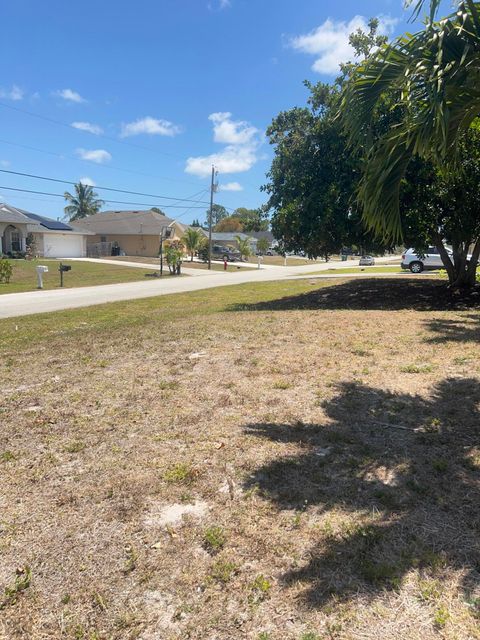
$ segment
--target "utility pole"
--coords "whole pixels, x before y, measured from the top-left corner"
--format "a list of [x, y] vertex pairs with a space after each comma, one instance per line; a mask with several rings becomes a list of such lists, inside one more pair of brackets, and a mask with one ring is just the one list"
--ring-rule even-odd
[[216, 189], [215, 181], [216, 173], [214, 165], [212, 165], [211, 184], [210, 204], [209, 221], [209, 226], [208, 249], [208, 269], [211, 270], [211, 264], [212, 242], [212, 229], [213, 207], [213, 200]]

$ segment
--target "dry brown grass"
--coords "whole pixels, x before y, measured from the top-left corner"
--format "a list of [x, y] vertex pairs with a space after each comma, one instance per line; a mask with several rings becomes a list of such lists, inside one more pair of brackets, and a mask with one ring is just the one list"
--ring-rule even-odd
[[2, 385], [0, 467], [0, 592], [0, 637], [4, 640], [98, 639], [293, 640], [312, 639], [461, 640], [480, 638], [479, 390], [479, 312], [470, 310], [436, 311], [437, 299], [424, 293], [417, 312], [401, 281], [390, 282], [393, 311], [387, 306], [386, 283], [314, 284], [304, 282], [246, 286], [109, 306], [17, 321], [17, 333], [9, 320], [0, 323], [4, 344], [0, 358]]

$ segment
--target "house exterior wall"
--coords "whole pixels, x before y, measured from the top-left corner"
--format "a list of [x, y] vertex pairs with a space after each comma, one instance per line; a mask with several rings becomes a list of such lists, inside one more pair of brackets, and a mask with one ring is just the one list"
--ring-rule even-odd
[[[134, 256], [157, 257], [159, 253], [160, 239], [158, 235], [126, 235], [104, 234], [99, 234], [87, 237], [87, 245], [97, 244], [102, 242], [117, 243], [126, 256]], [[178, 240], [177, 234], [171, 239]]]

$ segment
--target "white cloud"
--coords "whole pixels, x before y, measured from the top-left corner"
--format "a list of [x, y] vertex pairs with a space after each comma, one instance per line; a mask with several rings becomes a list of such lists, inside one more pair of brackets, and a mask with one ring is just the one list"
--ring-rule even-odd
[[[348, 22], [328, 19], [321, 25], [309, 33], [292, 38], [289, 43], [291, 47], [298, 51], [316, 56], [312, 69], [318, 73], [330, 75], [335, 74], [339, 71], [339, 65], [354, 59], [354, 51], [349, 42], [349, 35], [359, 29], [368, 32], [368, 21], [365, 17], [357, 15]], [[390, 17], [384, 16], [379, 18], [379, 32], [385, 35], [391, 34], [397, 21]]]
[[218, 112], [210, 115], [209, 118], [214, 124], [214, 141], [226, 144], [249, 144], [260, 131], [247, 122], [243, 121], [233, 121], [231, 118], [232, 114], [228, 112]]
[[103, 133], [103, 129], [99, 126], [88, 122], [77, 121], [79, 122], [72, 122], [71, 126], [76, 129], [89, 132], [96, 135], [99, 135]]
[[257, 152], [262, 140], [261, 131], [244, 121], [233, 121], [230, 112], [217, 112], [209, 115], [209, 120], [213, 122], [214, 128], [214, 141], [226, 145], [221, 151], [205, 156], [189, 157], [186, 163], [185, 172], [202, 177], [207, 177], [211, 172], [212, 163], [221, 174], [228, 174], [249, 171], [258, 160]]
[[81, 159], [86, 160], [100, 164], [102, 164], [110, 161], [112, 157], [108, 151], [102, 149], [92, 150], [88, 150], [81, 148], [76, 149], [76, 153]]
[[219, 188], [221, 192], [222, 191], [226, 191], [235, 192], [243, 191], [243, 188], [241, 184], [237, 182], [230, 182], [225, 184], [221, 184]]
[[53, 94], [69, 102], [80, 103], [84, 103], [87, 101], [79, 93], [72, 90], [72, 89], [66, 88], [68, 89], [58, 90]]
[[4, 89], [0, 88], [0, 98], [4, 99], [8, 99], [14, 101], [21, 101], [24, 97], [25, 93], [19, 86], [14, 84], [10, 89]]
[[211, 11], [221, 10], [229, 8], [232, 6], [232, 0], [212, 0], [207, 4], [207, 8]]
[[79, 182], [83, 184], [84, 185], [93, 187], [96, 186], [95, 182], [89, 177], [83, 177], [79, 179]]
[[148, 116], [127, 124], [122, 124], [122, 130], [120, 135], [122, 138], [142, 134], [167, 136], [172, 137], [180, 133], [181, 133], [181, 128], [174, 124], [166, 120], [153, 118], [153, 117]]

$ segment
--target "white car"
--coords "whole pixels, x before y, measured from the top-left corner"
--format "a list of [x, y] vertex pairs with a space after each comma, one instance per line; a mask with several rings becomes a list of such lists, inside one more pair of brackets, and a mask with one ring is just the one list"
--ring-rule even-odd
[[[432, 246], [429, 246], [425, 254], [419, 254], [412, 248], [408, 249], [402, 256], [402, 260], [401, 265], [402, 269], [408, 269], [413, 273], [420, 273], [425, 270], [432, 269], [439, 269], [444, 267], [441, 257], [437, 248]], [[447, 248], [446, 250], [450, 257], [452, 255], [452, 251]]]
[[368, 255], [364, 255], [360, 258], [359, 262], [359, 266], [374, 266], [375, 264], [375, 260], [373, 256]]

